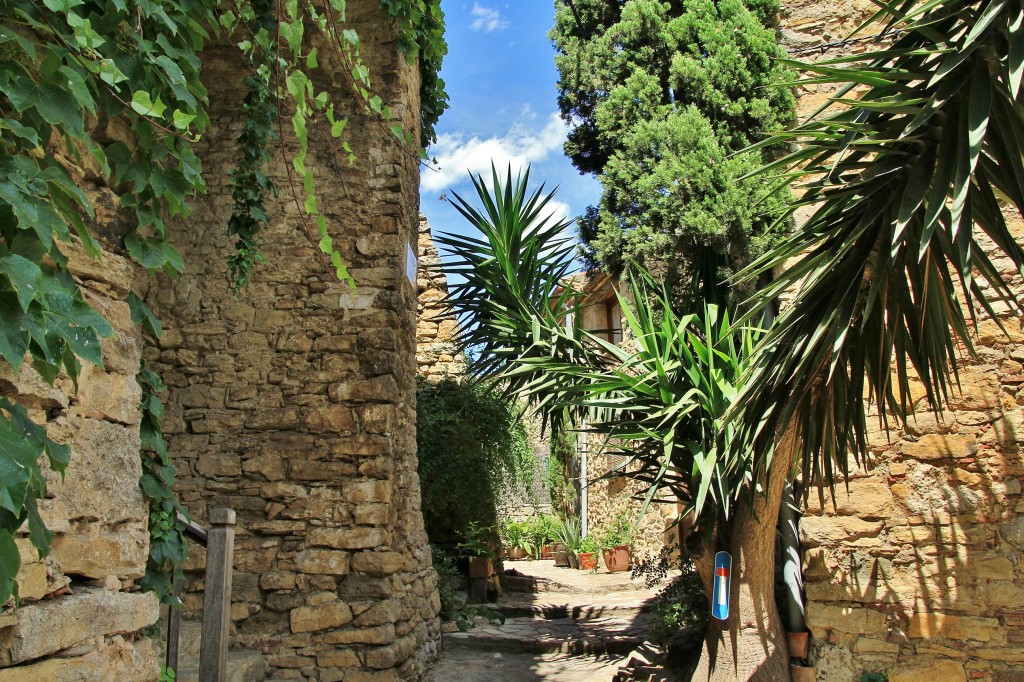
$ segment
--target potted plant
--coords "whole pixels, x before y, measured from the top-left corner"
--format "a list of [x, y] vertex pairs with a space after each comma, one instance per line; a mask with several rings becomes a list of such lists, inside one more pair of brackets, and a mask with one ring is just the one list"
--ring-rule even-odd
[[593, 536], [587, 536], [580, 541], [578, 549], [578, 566], [580, 570], [596, 570], [597, 564], [597, 553], [599, 550], [599, 544]]
[[578, 520], [574, 519], [567, 519], [560, 521], [557, 527], [556, 534], [558, 541], [563, 545], [564, 550], [560, 552], [555, 551], [555, 566], [564, 566], [575, 567], [576, 561], [576, 551], [578, 550], [581, 538], [580, 524]]
[[614, 517], [609, 527], [601, 536], [602, 557], [609, 572], [618, 572], [628, 570], [630, 565], [630, 546], [632, 534], [632, 528], [626, 512], [619, 512]]
[[553, 559], [557, 537], [557, 533], [558, 519], [552, 515], [548, 514], [544, 514], [535, 519], [531, 527], [531, 539], [536, 549], [538, 558], [543, 559]]
[[511, 560], [521, 560], [534, 552], [534, 546], [529, 536], [530, 522], [518, 522], [507, 516], [502, 522], [499, 528], [499, 533], [506, 556]]
[[456, 548], [460, 555], [468, 558], [468, 573], [470, 578], [488, 578], [494, 574], [493, 563], [495, 556], [490, 537], [491, 530], [471, 522], [466, 532], [465, 540], [457, 545]]

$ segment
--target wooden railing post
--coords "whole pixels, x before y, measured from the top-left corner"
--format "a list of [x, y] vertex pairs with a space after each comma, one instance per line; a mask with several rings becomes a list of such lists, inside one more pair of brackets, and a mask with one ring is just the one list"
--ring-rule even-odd
[[203, 619], [201, 637], [199, 681], [204, 682], [225, 682], [227, 670], [228, 634], [230, 620], [233, 550], [236, 516], [233, 510], [223, 507], [210, 509], [205, 580]]
[[168, 627], [165, 666], [170, 670], [177, 672], [178, 668], [181, 609], [182, 581], [178, 579], [177, 570], [172, 573], [172, 593], [175, 603], [167, 605], [168, 613]]

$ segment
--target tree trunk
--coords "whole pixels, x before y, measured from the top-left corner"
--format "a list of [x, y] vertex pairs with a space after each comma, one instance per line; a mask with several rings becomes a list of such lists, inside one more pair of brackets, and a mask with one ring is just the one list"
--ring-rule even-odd
[[[751, 504], [745, 503], [736, 508], [730, 537], [725, 545], [733, 558], [729, 618], [725, 621], [710, 618], [701, 659], [692, 678], [694, 682], [731, 682], [735, 680], [765, 682], [790, 681], [789, 660], [785, 636], [774, 598], [776, 528], [782, 495], [794, 449], [795, 439], [792, 429], [781, 438], [764, 484], [765, 494], [756, 494]], [[711, 604], [714, 567], [714, 547], [695, 562]]]

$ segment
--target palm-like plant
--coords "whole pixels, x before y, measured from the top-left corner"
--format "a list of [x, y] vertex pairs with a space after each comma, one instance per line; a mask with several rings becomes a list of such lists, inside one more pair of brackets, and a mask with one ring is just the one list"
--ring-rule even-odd
[[[765, 494], [754, 502], [759, 513], [745, 532], [733, 532], [741, 541], [738, 569], [742, 583], [766, 568], [757, 558], [759, 544], [770, 553], [767, 537], [775, 523], [783, 484], [793, 467], [802, 471], [804, 481], [830, 487], [865, 456], [867, 411], [874, 402], [883, 420], [903, 420], [912, 409], [911, 384], [916, 374], [933, 409], [940, 409], [955, 384], [958, 349], [971, 349], [969, 326], [983, 312], [995, 318], [992, 302], [1002, 299], [1021, 311], [1012, 288], [986, 253], [995, 246], [1022, 272], [1024, 255], [1002, 212], [1024, 210], [1024, 109], [1020, 100], [1024, 60], [1024, 16], [1019, 4], [1001, 1], [907, 0], [882, 7], [869, 23], [883, 22], [896, 39], [887, 47], [867, 55], [800, 66], [812, 73], [807, 82], [842, 84], [838, 94], [813, 118], [784, 136], [799, 143], [795, 151], [761, 172], [782, 174], [784, 182], [806, 181], [801, 199], [792, 208], [812, 207], [812, 217], [740, 276], [749, 281], [770, 270], [778, 276], [752, 299], [751, 316], [773, 303], [784, 290], [797, 293], [762, 342], [730, 416], [739, 430], [735, 445], [754, 454], [753, 476]], [[713, 625], [708, 652], [694, 679], [728, 676], [788, 679], [781, 656], [769, 646], [744, 645], [734, 627]]]
[[493, 191], [478, 177], [472, 177], [485, 215], [456, 193], [457, 208], [480, 229], [483, 239], [442, 234], [438, 239], [455, 257], [450, 270], [465, 279], [449, 286], [457, 313], [471, 323], [463, 325], [461, 343], [478, 350], [472, 362], [474, 372], [532, 402], [546, 420], [557, 419], [568, 409], [586, 418], [588, 430], [603, 437], [604, 447], [623, 457], [615, 472], [648, 483], [648, 503], [659, 490], [674, 492], [671, 502], [682, 501], [700, 516], [709, 508], [723, 521], [729, 519], [732, 503], [745, 491], [743, 481], [749, 479], [749, 454], [727, 445], [735, 428], [723, 420], [738, 390], [737, 385], [758, 335], [753, 329], [731, 326], [728, 312], [710, 304], [697, 313], [680, 315], [672, 308], [670, 294], [641, 272], [632, 278], [630, 297], [617, 294], [631, 343], [620, 347], [578, 325], [580, 294], [566, 284], [572, 250], [563, 236], [564, 223], [546, 227], [537, 208], [551, 197], [538, 190], [525, 201], [528, 173], [513, 180], [510, 171], [504, 182], [492, 171]]
[[[757, 331], [730, 324], [728, 312], [708, 303], [695, 313], [680, 314], [672, 307], [670, 294], [642, 273], [632, 278], [630, 296], [619, 296], [630, 342], [618, 347], [577, 324], [581, 296], [563, 282], [573, 253], [562, 237], [563, 224], [547, 225], [539, 208], [550, 195], [526, 194], [527, 174], [514, 180], [509, 171], [504, 181], [492, 170], [492, 189], [479, 177], [473, 177], [482, 212], [456, 194], [457, 208], [481, 230], [482, 238], [443, 235], [438, 239], [454, 256], [454, 270], [465, 279], [450, 285], [453, 304], [465, 321], [461, 343], [478, 349], [472, 369], [532, 403], [549, 422], [573, 412], [609, 451], [624, 456], [614, 475], [625, 475], [648, 484], [646, 503], [661, 494], [695, 512], [709, 550], [732, 536], [730, 528], [754, 502], [751, 468], [753, 453], [730, 444], [737, 427], [724, 421], [757, 338]], [[759, 573], [770, 599], [772, 575]]]
[[[919, 378], [934, 409], [943, 404], [955, 378], [958, 343], [970, 349], [969, 321], [983, 311], [993, 316], [991, 300], [1014, 301], [1014, 293], [986, 252], [995, 244], [1021, 270], [1024, 254], [1008, 226], [1002, 209], [1007, 201], [1019, 213], [1024, 204], [1024, 112], [1020, 99], [1024, 62], [1024, 16], [1019, 3], [991, 0], [981, 2], [908, 0], [884, 7], [872, 20], [898, 36], [889, 46], [867, 55], [801, 66], [813, 74], [806, 82], [844, 84], [830, 104], [840, 111], [818, 116], [785, 134], [799, 143], [798, 149], [763, 171], [785, 171], [786, 180], [810, 180], [793, 212], [804, 206], [819, 207], [802, 227], [743, 273], [748, 280], [773, 269], [782, 273], [754, 299], [754, 311], [771, 303], [786, 289], [796, 289], [796, 297], [764, 340], [742, 402], [741, 420], [758, 453], [767, 453], [780, 430], [793, 422], [801, 428], [800, 451], [804, 478], [828, 484], [865, 451], [866, 394], [887, 415], [904, 418], [910, 406], [911, 372]], [[848, 98], [856, 85], [866, 89], [858, 99]], [[760, 456], [757, 469], [764, 472], [770, 460]]]

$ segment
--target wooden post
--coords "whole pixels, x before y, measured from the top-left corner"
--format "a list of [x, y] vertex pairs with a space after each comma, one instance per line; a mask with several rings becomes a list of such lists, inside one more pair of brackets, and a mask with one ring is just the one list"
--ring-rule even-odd
[[232, 582], [232, 562], [236, 515], [234, 511], [225, 507], [210, 509], [205, 580], [203, 619], [201, 637], [199, 682], [224, 682], [226, 678]]
[[176, 603], [166, 605], [168, 612], [167, 646], [165, 664], [167, 668], [177, 673], [179, 652], [179, 638], [181, 614], [180, 602], [182, 593], [182, 583], [175, 572], [172, 576], [172, 593]]

